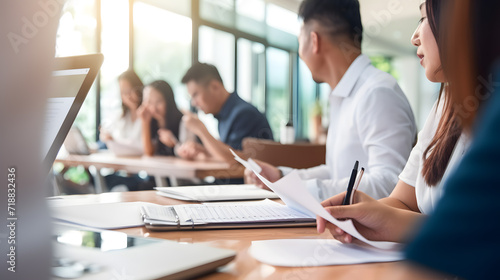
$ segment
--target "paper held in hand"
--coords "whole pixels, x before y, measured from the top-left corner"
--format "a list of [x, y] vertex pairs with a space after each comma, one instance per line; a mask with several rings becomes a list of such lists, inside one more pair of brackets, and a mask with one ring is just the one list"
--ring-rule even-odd
[[367, 239], [358, 232], [351, 220], [340, 221], [331, 216], [321, 205], [308, 191], [304, 183], [299, 176], [296, 171], [294, 171], [274, 183], [272, 183], [261, 175], [260, 174], [261, 170], [255, 162], [250, 159], [246, 161], [242, 159], [235, 153], [231, 150], [236, 160], [246, 168], [252, 170], [255, 174], [263, 183], [277, 194], [285, 204], [291, 208], [301, 212], [322, 217], [333, 224], [337, 226], [347, 233], [365, 243], [374, 247], [385, 250], [397, 250], [401, 248], [401, 244], [392, 242], [371, 241]]

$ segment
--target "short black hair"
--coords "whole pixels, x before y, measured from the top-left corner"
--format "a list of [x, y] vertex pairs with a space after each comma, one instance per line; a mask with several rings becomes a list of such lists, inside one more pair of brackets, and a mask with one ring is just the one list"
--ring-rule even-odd
[[186, 84], [191, 81], [194, 81], [199, 84], [207, 83], [213, 80], [220, 81], [223, 85], [223, 81], [216, 67], [213, 65], [205, 63], [200, 63], [198, 62], [191, 66], [191, 67], [186, 73], [182, 79], [181, 83]]
[[330, 34], [333, 36], [341, 34], [349, 36], [360, 48], [361, 46], [363, 31], [363, 26], [361, 20], [359, 0], [304, 0], [300, 6], [298, 16], [306, 23], [312, 20], [317, 20], [320, 24], [328, 29]]

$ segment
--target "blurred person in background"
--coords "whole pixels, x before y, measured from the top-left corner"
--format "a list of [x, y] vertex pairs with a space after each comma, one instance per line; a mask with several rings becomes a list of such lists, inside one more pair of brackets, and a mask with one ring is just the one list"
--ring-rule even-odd
[[144, 99], [142, 104], [139, 109], [139, 115], [142, 120], [142, 142], [144, 146], [144, 151], [147, 156], [160, 155], [175, 156], [175, 152], [174, 148], [180, 143], [182, 143], [194, 137], [187, 132], [182, 122], [183, 115], [178, 108], [176, 104], [173, 91], [170, 85], [166, 82], [162, 80], [157, 80], [147, 85], [144, 89]]
[[118, 79], [122, 104], [122, 112], [117, 116], [103, 124], [100, 130], [100, 138], [102, 142], [112, 141], [129, 146], [136, 147], [142, 149], [141, 136], [141, 131], [142, 127], [141, 120], [138, 115], [137, 111], [142, 102], [143, 83], [136, 73], [131, 68], [120, 75]]
[[192, 66], [183, 77], [182, 83], [186, 84], [188, 92], [191, 98], [192, 106], [203, 111], [206, 114], [212, 114], [218, 120], [219, 140], [212, 136], [205, 126], [198, 118], [195, 114], [187, 112], [183, 118], [186, 127], [200, 139], [202, 144], [191, 141], [186, 143], [179, 148], [179, 154], [182, 158], [189, 159], [195, 159], [201, 155], [205, 155], [216, 160], [234, 163], [234, 158], [229, 149], [237, 151], [242, 150], [242, 140], [247, 137], [266, 139], [273, 139], [273, 135], [269, 124], [265, 116], [261, 113], [252, 105], [240, 98], [236, 92], [230, 93], [225, 89], [222, 79], [216, 67], [212, 65], [204, 63], [197, 63]]

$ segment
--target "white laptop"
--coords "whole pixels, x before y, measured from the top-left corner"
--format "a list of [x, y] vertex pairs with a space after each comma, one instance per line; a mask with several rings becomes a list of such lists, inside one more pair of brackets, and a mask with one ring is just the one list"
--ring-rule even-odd
[[64, 142], [64, 147], [67, 151], [69, 154], [76, 155], [90, 155], [91, 151], [81, 131], [78, 127], [74, 126], [70, 129], [70, 130]]

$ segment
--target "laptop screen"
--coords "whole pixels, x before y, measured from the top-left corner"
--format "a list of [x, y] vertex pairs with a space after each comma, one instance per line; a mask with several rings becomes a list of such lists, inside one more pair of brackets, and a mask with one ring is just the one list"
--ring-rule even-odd
[[103, 56], [99, 53], [94, 55], [90, 55], [70, 57], [59, 57], [55, 59], [55, 67], [52, 73], [52, 78], [49, 95], [46, 106], [46, 114], [43, 138], [41, 142], [42, 144], [42, 158], [44, 158], [43, 163], [48, 173], [54, 161], [60, 148], [66, 137], [96, 77], [103, 60]]
[[83, 68], [81, 69], [59, 70], [53, 71], [52, 78], [52, 83], [50, 88], [49, 97], [46, 108], [45, 130], [43, 136], [42, 157], [45, 158], [61, 127], [72, 106], [81, 87], [90, 69], [88, 68]]

